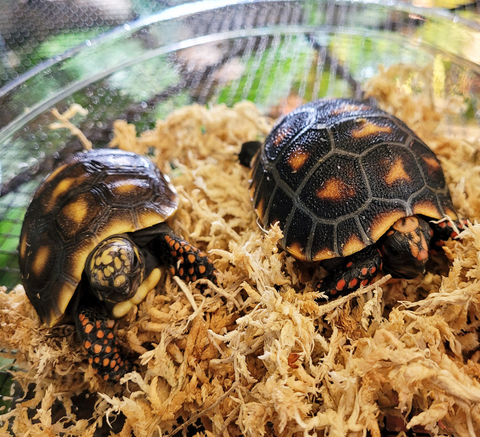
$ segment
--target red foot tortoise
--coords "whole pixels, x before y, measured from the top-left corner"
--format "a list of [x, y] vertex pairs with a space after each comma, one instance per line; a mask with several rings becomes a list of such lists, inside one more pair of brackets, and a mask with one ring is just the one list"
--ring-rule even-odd
[[[397, 278], [413, 278], [424, 271], [430, 250], [443, 244], [444, 240], [456, 235], [455, 229], [463, 226], [454, 209], [439, 160], [423, 141], [401, 121], [388, 113], [358, 101], [343, 99], [321, 99], [307, 104], [293, 111], [278, 122], [254, 158], [251, 171], [251, 197], [258, 216], [265, 227], [278, 222], [284, 234], [281, 246], [299, 260], [323, 261], [327, 270], [333, 266], [333, 271], [317, 285], [317, 290], [324, 292], [331, 298], [349, 293], [373, 281], [380, 269]], [[245, 164], [261, 143], [249, 142], [244, 145], [239, 159]]]
[[37, 191], [26, 213], [20, 239], [19, 258], [24, 287], [29, 298], [43, 322], [51, 327], [60, 323], [66, 314], [73, 316], [78, 334], [87, 352], [91, 364], [105, 380], [117, 380], [132, 367], [120, 353], [112, 319], [124, 316], [134, 304], [138, 304], [159, 282], [161, 265], [169, 265], [171, 272], [190, 282], [202, 277], [215, 281], [216, 270], [206, 255], [173, 233], [165, 221], [175, 213], [178, 203], [176, 191], [165, 176], [146, 158], [137, 154], [113, 149], [98, 149], [75, 155], [49, 175]]

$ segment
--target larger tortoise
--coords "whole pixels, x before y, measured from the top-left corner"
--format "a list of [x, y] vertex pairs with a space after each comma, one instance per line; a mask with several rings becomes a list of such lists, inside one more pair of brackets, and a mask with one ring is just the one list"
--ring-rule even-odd
[[[281, 246], [299, 260], [321, 261], [333, 271], [319, 283], [317, 289], [332, 298], [348, 293], [374, 280], [380, 268], [398, 278], [412, 278], [424, 272], [430, 249], [442, 244], [443, 240], [456, 235], [454, 229], [463, 227], [454, 209], [439, 160], [427, 145], [401, 121], [388, 113], [362, 102], [346, 99], [321, 99], [309, 103], [295, 110], [279, 121], [268, 136], [254, 160], [251, 172], [251, 195], [256, 212], [265, 227], [278, 223], [284, 234]], [[242, 150], [244, 159], [255, 144], [249, 143]]]
[[178, 203], [176, 191], [167, 178], [146, 158], [134, 153], [110, 149], [98, 149], [74, 155], [47, 177], [36, 193], [27, 211], [21, 233], [19, 251], [20, 268], [26, 293], [43, 322], [50, 327], [61, 323], [67, 315], [73, 316], [78, 333], [93, 367], [106, 379], [116, 380], [131, 368], [130, 364], [120, 353], [114, 330], [115, 323], [110, 316], [117, 318], [126, 314], [133, 305], [141, 302], [149, 291], [156, 287], [160, 279], [160, 264], [170, 265], [170, 271], [188, 281], [204, 278], [215, 280], [216, 271], [207, 255], [174, 234], [165, 221], [175, 213]]

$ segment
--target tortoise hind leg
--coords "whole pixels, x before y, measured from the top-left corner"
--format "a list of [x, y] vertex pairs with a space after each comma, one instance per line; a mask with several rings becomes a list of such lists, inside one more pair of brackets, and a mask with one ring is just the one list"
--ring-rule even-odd
[[196, 279], [206, 278], [215, 283], [217, 271], [212, 262], [204, 252], [192, 245], [175, 234], [167, 225], [153, 238], [149, 245], [150, 250], [158, 257], [160, 261], [168, 265], [172, 274], [178, 276], [187, 282], [198, 280]]
[[97, 301], [92, 306], [82, 302], [78, 306], [75, 312], [75, 322], [78, 334], [84, 347], [86, 349], [89, 362], [96, 371], [106, 380], [114, 381], [118, 380], [126, 373], [132, 370], [131, 363], [124, 359], [120, 354], [118, 341], [114, 332], [115, 321], [109, 318], [107, 310]]
[[327, 295], [329, 299], [334, 299], [348, 294], [374, 281], [377, 275], [378, 271], [382, 269], [382, 258], [378, 249], [374, 246], [369, 246], [363, 250], [348, 257], [344, 261], [336, 270], [321, 280], [317, 286], [316, 290], [323, 292]]

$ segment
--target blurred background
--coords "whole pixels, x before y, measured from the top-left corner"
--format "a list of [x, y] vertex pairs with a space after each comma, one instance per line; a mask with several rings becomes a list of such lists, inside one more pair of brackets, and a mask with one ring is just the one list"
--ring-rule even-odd
[[[1, 0], [0, 5], [0, 87], [44, 61], [80, 44], [87, 39], [91, 39], [117, 26], [161, 11], [186, 2], [179, 0], [19, 0]], [[463, 0], [412, 0], [411, 5], [427, 8], [439, 8], [458, 11], [462, 16], [475, 19], [480, 10], [480, 4]], [[448, 28], [443, 32], [439, 32], [439, 38], [448, 39]]]

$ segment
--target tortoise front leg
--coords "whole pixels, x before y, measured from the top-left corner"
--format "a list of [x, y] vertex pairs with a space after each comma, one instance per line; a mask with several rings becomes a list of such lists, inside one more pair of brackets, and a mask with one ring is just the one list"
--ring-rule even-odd
[[[444, 244], [444, 242], [450, 238], [455, 238], [458, 234], [458, 233], [450, 221], [446, 220], [439, 223], [430, 222], [429, 224], [433, 231], [433, 235], [430, 243], [430, 247], [434, 250], [441, 248]], [[468, 222], [464, 218], [454, 222], [455, 225], [460, 232], [466, 227]]]
[[86, 349], [89, 362], [96, 371], [106, 380], [117, 381], [126, 373], [132, 370], [132, 364], [122, 357], [119, 350], [119, 344], [114, 331], [115, 321], [109, 317], [107, 310], [95, 299], [95, 304], [88, 305], [86, 298], [78, 306], [75, 312], [75, 322], [78, 334], [85, 349]]
[[374, 246], [369, 246], [361, 251], [345, 258], [345, 261], [334, 271], [320, 281], [316, 288], [317, 291], [325, 292], [329, 299], [334, 299], [348, 294], [356, 290], [360, 287], [373, 282], [377, 275], [378, 271], [382, 269], [382, 258], [379, 250]]
[[150, 250], [158, 257], [160, 261], [169, 266], [172, 275], [176, 275], [187, 282], [198, 280], [196, 279], [206, 278], [215, 283], [217, 271], [212, 262], [204, 252], [189, 243], [178, 236], [166, 225], [155, 238], [153, 238], [149, 245]]

